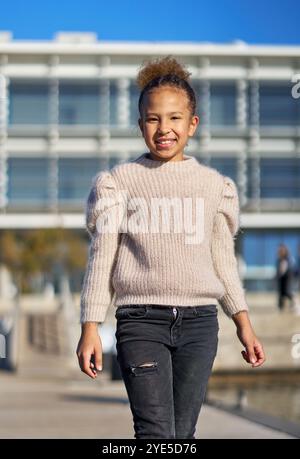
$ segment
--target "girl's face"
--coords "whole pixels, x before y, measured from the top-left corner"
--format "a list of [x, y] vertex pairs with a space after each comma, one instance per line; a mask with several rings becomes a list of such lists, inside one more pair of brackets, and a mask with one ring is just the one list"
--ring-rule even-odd
[[144, 95], [142, 106], [142, 113], [139, 119], [139, 125], [146, 144], [155, 159], [162, 160], [183, 160], [183, 152], [189, 137], [193, 136], [199, 123], [199, 117], [195, 115], [191, 117], [188, 98], [184, 90], [179, 89], [168, 86], [155, 88]]

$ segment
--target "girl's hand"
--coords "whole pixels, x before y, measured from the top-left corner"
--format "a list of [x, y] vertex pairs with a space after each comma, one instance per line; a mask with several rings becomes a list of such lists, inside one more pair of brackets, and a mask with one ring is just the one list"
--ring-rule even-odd
[[251, 326], [247, 325], [248, 326], [238, 327], [237, 330], [237, 335], [240, 341], [246, 349], [240, 352], [246, 362], [252, 364], [252, 367], [258, 367], [262, 365], [266, 360], [264, 351], [262, 345], [254, 333]]
[[97, 378], [97, 371], [102, 371], [102, 346], [101, 339], [97, 331], [97, 327], [91, 327], [87, 326], [87, 327], [83, 329], [77, 348], [76, 352], [81, 370], [93, 379]]
[[252, 367], [257, 367], [262, 365], [266, 360], [264, 351], [262, 345], [256, 336], [253, 330], [247, 310], [242, 310], [232, 316], [232, 318], [237, 328], [237, 335], [241, 343], [245, 346], [245, 350], [241, 352], [243, 357], [246, 362], [252, 364]]

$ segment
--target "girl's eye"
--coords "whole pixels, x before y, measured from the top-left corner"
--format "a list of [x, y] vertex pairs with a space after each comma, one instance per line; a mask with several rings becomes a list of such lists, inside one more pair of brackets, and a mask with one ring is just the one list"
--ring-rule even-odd
[[[157, 121], [157, 119], [153, 118], [147, 118], [146, 121]], [[175, 116], [170, 119], [180, 119], [180, 117], [175, 117]]]

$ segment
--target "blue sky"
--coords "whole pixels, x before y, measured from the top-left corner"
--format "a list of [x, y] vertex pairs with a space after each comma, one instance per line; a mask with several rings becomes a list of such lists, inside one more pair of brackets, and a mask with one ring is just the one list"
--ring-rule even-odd
[[254, 44], [300, 44], [300, 12], [299, 3], [295, 0], [276, 1], [262, 0], [216, 0], [204, 2], [200, 0], [153, 0], [149, 1], [121, 0], [104, 1], [100, 0], [62, 0], [58, 1], [24, 0], [2, 1], [0, 16], [0, 30], [11, 30], [15, 39], [37, 39], [51, 40], [57, 31], [89, 31], [96, 32], [99, 40], [144, 41], [210, 41], [218, 43], [229, 42], [238, 39]]

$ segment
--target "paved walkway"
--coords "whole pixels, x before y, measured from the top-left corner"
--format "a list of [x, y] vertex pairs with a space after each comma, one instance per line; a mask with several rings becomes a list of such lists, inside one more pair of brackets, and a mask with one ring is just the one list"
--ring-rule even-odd
[[[26, 321], [22, 320], [20, 330], [20, 352], [18, 372], [14, 374], [0, 370], [0, 438], [91, 438], [95, 439], [134, 438], [132, 418], [125, 387], [123, 381], [110, 381], [110, 374], [105, 370], [94, 381], [80, 371], [75, 354], [67, 358], [57, 352], [53, 353], [41, 352], [32, 347], [26, 340]], [[246, 438], [263, 438], [268, 439], [293, 438], [289, 435], [265, 427], [211, 406], [204, 405], [200, 414], [197, 429], [196, 438]]]
[[[109, 375], [105, 372], [96, 380], [92, 380], [78, 370], [72, 377], [66, 377], [59, 361], [49, 356], [43, 359], [45, 367], [38, 365], [32, 369], [28, 366], [22, 369], [19, 375], [10, 374], [2, 371], [0, 375], [0, 438], [110, 438], [134, 438], [131, 413], [123, 381], [109, 381]], [[266, 439], [293, 438], [287, 435], [248, 421], [215, 408], [205, 405], [202, 409], [198, 422], [196, 438], [262, 438]], [[60, 371], [55, 370], [60, 367]]]

